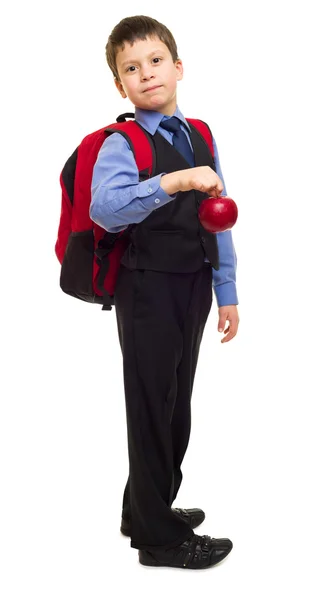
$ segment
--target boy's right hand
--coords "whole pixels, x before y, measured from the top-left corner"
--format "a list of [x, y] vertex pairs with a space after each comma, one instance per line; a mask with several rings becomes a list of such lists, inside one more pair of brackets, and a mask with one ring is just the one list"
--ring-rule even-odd
[[162, 188], [167, 194], [171, 195], [181, 191], [197, 190], [216, 197], [220, 196], [224, 188], [221, 180], [214, 170], [207, 166], [200, 166], [170, 173], [161, 177], [160, 184]]
[[213, 169], [208, 166], [197, 167], [188, 169], [178, 172], [180, 174], [179, 179], [179, 191], [188, 191], [192, 189], [204, 192], [211, 193], [209, 194], [219, 196], [223, 190], [223, 185], [221, 180]]

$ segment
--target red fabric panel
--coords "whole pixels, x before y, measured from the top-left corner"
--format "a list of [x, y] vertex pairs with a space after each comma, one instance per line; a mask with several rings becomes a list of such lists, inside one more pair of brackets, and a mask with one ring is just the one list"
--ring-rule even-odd
[[71, 232], [72, 206], [62, 179], [62, 173], [60, 176], [60, 182], [62, 191], [61, 206], [61, 211], [58, 231], [57, 240], [55, 246], [55, 252], [60, 264], [62, 264], [69, 236]]
[[208, 127], [203, 121], [195, 119], [191, 119], [187, 118], [187, 122], [191, 123], [199, 132], [202, 136], [208, 145], [212, 155], [214, 158], [214, 150], [212, 136]]

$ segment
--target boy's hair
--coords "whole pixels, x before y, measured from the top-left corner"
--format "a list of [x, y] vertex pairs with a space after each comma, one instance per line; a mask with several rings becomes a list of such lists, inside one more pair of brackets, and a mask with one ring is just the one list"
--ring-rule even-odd
[[172, 56], [173, 62], [178, 61], [178, 55], [177, 46], [174, 37], [167, 27], [151, 17], [140, 15], [125, 18], [116, 25], [109, 36], [106, 46], [106, 60], [115, 78], [119, 81], [119, 77], [116, 64], [116, 56], [118, 51], [125, 49], [125, 42], [129, 42], [131, 47], [136, 40], [145, 40], [149, 37], [158, 37], [168, 48]]

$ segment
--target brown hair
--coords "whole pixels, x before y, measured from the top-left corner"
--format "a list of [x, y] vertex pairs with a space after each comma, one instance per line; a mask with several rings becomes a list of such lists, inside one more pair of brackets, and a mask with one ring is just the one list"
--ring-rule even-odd
[[125, 42], [129, 42], [131, 47], [136, 40], [145, 40], [149, 37], [158, 37], [168, 48], [172, 56], [174, 63], [178, 58], [177, 46], [174, 37], [167, 27], [156, 20], [147, 16], [139, 15], [125, 18], [116, 25], [109, 36], [106, 46], [106, 59], [115, 79], [119, 80], [119, 77], [116, 64], [116, 56], [119, 49], [123, 50], [125, 46]]

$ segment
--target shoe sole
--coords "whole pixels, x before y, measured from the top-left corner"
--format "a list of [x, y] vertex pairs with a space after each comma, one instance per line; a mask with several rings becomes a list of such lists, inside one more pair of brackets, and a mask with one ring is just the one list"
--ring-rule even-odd
[[178, 565], [177, 565], [166, 563], [147, 561], [147, 562], [139, 557], [139, 563], [144, 566], [155, 567], [159, 567], [180, 568], [194, 570], [199, 570], [213, 567], [218, 564], [227, 557], [231, 550], [231, 548], [228, 553], [215, 563], [207, 565], [205, 564], [200, 566]]

